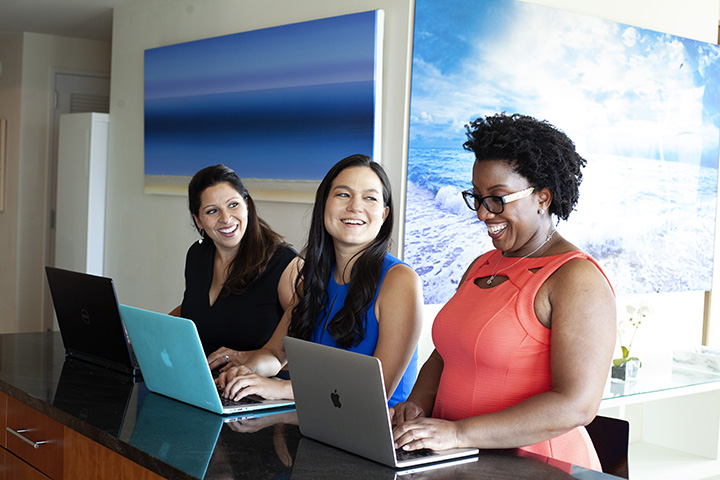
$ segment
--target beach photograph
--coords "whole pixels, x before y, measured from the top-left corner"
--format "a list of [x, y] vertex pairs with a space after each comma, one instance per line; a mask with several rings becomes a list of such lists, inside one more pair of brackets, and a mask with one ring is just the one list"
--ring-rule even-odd
[[556, 227], [563, 236], [598, 260], [618, 294], [711, 290], [720, 142], [720, 49], [716, 45], [542, 6], [512, 0], [416, 0], [411, 90], [405, 226], [403, 257], [422, 277], [426, 304], [442, 304], [452, 296], [464, 271], [477, 256], [493, 248], [484, 225], [464, 203], [460, 192], [471, 188], [473, 156], [464, 150], [465, 125], [479, 117], [502, 112], [526, 114], [551, 123], [573, 139], [579, 152], [587, 161], [576, 210]]

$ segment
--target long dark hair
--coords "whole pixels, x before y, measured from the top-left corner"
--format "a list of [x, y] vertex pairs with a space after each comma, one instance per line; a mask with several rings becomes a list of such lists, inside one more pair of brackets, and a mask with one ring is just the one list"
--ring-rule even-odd
[[381, 181], [384, 207], [389, 207], [388, 214], [377, 236], [369, 246], [356, 255], [359, 255], [351, 270], [347, 296], [344, 305], [332, 319], [327, 319], [328, 330], [340, 348], [348, 348], [358, 344], [365, 336], [365, 314], [375, 296], [379, 283], [384, 258], [390, 247], [393, 224], [393, 207], [390, 183], [384, 169], [370, 158], [364, 155], [352, 155], [341, 160], [330, 169], [317, 189], [307, 244], [305, 248], [305, 262], [296, 283], [296, 289], [299, 299], [297, 306], [293, 309], [289, 331], [291, 336], [309, 340], [315, 331], [318, 318], [323, 312], [327, 316], [332, 306], [328, 304], [327, 284], [330, 279], [335, 261], [334, 242], [324, 225], [324, 213], [333, 180], [344, 170], [353, 167], [366, 167], [371, 169]]
[[[205, 168], [196, 173], [188, 185], [189, 210], [192, 215], [198, 216], [201, 205], [201, 195], [208, 188], [223, 183], [227, 183], [235, 189], [247, 205], [247, 225], [237, 253], [230, 266], [227, 279], [223, 287], [223, 294], [241, 293], [255, 280], [262, 274], [272, 256], [280, 245], [285, 245], [283, 237], [277, 233], [263, 220], [258, 215], [253, 200], [243, 183], [232, 169], [224, 165], [213, 165]], [[199, 227], [195, 224], [196, 229], [200, 232]]]

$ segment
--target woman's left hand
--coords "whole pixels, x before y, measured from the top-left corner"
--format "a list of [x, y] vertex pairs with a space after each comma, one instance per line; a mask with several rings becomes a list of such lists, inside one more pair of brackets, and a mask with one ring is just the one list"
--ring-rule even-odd
[[220, 368], [220, 372], [223, 372], [234, 366], [237, 366], [245, 363], [252, 353], [251, 351], [237, 351], [224, 347], [222, 347], [209, 355], [207, 359], [210, 369], [212, 370]]
[[396, 448], [401, 448], [408, 451], [416, 450], [424, 448], [435, 450], [442, 450], [459, 447], [458, 436], [458, 426], [457, 422], [432, 418], [421, 417], [416, 419], [407, 421], [398, 426], [393, 429], [393, 434]]

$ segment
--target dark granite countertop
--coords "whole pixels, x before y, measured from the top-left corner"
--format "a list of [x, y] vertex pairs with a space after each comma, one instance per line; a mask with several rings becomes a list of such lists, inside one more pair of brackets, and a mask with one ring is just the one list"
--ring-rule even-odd
[[[141, 381], [133, 382], [131, 377], [94, 366], [78, 360], [66, 359], [60, 335], [56, 332], [0, 335], [0, 390], [21, 402], [163, 477], [177, 479], [251, 478], [256, 479], [314, 479], [397, 478], [393, 469], [302, 437], [294, 411], [226, 422], [227, 418], [149, 392]], [[408, 479], [547, 479], [604, 479], [613, 477], [530, 454], [519, 456], [517, 451], [483, 451], [474, 462], [408, 475]]]

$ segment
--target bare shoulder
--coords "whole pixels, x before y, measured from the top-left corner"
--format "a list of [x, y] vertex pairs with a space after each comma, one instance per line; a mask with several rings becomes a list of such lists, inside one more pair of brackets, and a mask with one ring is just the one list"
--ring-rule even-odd
[[419, 276], [411, 267], [405, 264], [396, 264], [390, 268], [386, 274], [381, 287], [382, 290], [387, 286], [391, 288], [407, 288], [421, 285]]
[[611, 286], [608, 280], [598, 266], [592, 260], [585, 258], [576, 258], [567, 262], [555, 271], [546, 282], [551, 291], [551, 295], [556, 293], [565, 294], [588, 294], [596, 298], [614, 298], [614, 294]]
[[555, 272], [558, 276], [562, 276], [568, 279], [572, 278], [592, 280], [591, 279], [601, 280], [606, 283], [608, 283], [604, 275], [596, 263], [587, 258], [575, 258], [565, 263]]
[[297, 276], [304, 264], [304, 259], [298, 255], [290, 261], [285, 269], [284, 273], [292, 275]]
[[423, 296], [422, 291], [422, 283], [417, 273], [410, 266], [403, 264], [398, 264], [391, 267], [386, 274], [383, 280], [378, 293], [377, 305], [408, 305], [422, 300]]

